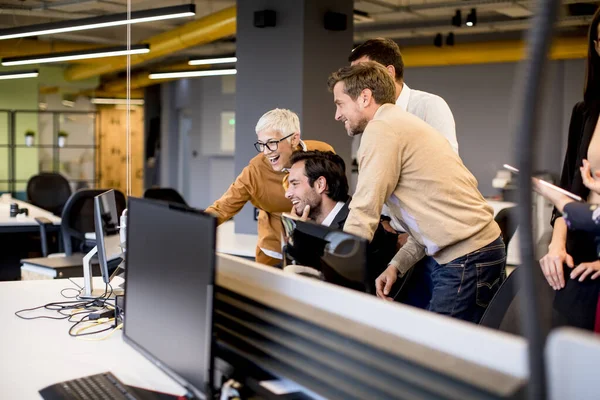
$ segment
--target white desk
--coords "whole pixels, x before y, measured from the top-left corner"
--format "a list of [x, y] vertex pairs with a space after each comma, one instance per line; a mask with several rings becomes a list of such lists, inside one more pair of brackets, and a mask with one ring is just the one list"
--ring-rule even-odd
[[[46, 218], [52, 222], [54, 226], [59, 226], [61, 223], [61, 219], [50, 212], [37, 207], [25, 202], [4, 195], [0, 197], [0, 232], [7, 232], [24, 231], [37, 230], [39, 225], [35, 220], [35, 218]], [[28, 208], [29, 215], [27, 216], [20, 214], [13, 218], [10, 217], [10, 203], [17, 203], [20, 208]]]
[[234, 222], [232, 221], [227, 221], [219, 226], [217, 229], [217, 252], [238, 256], [255, 258], [256, 248], [258, 239], [258, 235], [248, 234], [241, 234], [235, 233]]
[[47, 386], [63, 381], [107, 371], [111, 371], [126, 384], [178, 395], [183, 394], [184, 390], [144, 357], [123, 341], [120, 330], [104, 341], [85, 341], [68, 336], [68, 328], [72, 325], [65, 320], [22, 320], [15, 316], [14, 312], [20, 309], [33, 307], [56, 301], [66, 301], [60, 294], [60, 290], [69, 287], [76, 287], [68, 280], [47, 280], [41, 281], [0, 282], [0, 318], [2, 322], [0, 330], [0, 399], [40, 399], [38, 391]]

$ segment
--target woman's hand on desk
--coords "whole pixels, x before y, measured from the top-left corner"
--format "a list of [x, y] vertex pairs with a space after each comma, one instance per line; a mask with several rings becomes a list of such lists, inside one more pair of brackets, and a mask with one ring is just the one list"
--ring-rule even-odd
[[600, 195], [600, 171], [596, 171], [592, 175], [591, 166], [589, 162], [590, 161], [583, 159], [583, 165], [580, 169], [582, 180], [585, 186], [589, 189]]
[[579, 276], [579, 282], [583, 282], [587, 277], [591, 275], [591, 279], [594, 280], [600, 276], [600, 260], [596, 261], [587, 263], [583, 263], [574, 268], [570, 275], [571, 279], [577, 279]]

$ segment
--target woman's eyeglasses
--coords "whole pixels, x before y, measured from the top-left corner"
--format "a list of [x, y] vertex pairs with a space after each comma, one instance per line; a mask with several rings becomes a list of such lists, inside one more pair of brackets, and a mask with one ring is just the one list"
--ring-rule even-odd
[[278, 148], [278, 144], [282, 141], [294, 135], [296, 133], [292, 133], [280, 139], [276, 140], [270, 140], [265, 143], [258, 141], [254, 144], [255, 149], [260, 153], [264, 152], [265, 147], [270, 151], [276, 151]]

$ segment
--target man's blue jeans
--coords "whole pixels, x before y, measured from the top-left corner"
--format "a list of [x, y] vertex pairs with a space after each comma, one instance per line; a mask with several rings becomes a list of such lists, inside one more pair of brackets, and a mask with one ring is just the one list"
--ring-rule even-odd
[[503, 241], [500, 236], [497, 240], [478, 250], [456, 259], [446, 264], [434, 266], [431, 276], [433, 288], [431, 300], [427, 308], [430, 311], [468, 321], [478, 323], [483, 315], [489, 303], [506, 277], [505, 267], [506, 263], [506, 249]]

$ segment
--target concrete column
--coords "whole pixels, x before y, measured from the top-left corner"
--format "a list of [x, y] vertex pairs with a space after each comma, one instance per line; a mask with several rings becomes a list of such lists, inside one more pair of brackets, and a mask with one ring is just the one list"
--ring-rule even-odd
[[[335, 109], [332, 94], [328, 92], [326, 82], [330, 73], [345, 65], [353, 44], [353, 29], [352, 22], [353, 0], [245, 0], [238, 2], [237, 37], [236, 130], [235, 172], [237, 176], [256, 153], [253, 144], [256, 140], [254, 128], [261, 115], [272, 108], [287, 108], [297, 113], [300, 118], [303, 139], [321, 140], [331, 144], [347, 163], [347, 173], [350, 177], [351, 153], [351, 142], [342, 125], [334, 120]], [[235, 219], [237, 233], [256, 233], [256, 225], [252, 206], [248, 204]], [[325, 13], [329, 11], [345, 14], [347, 18], [347, 29], [342, 31], [327, 30], [324, 26]], [[254, 26], [254, 11], [268, 10], [276, 11], [276, 27], [259, 28]]]

